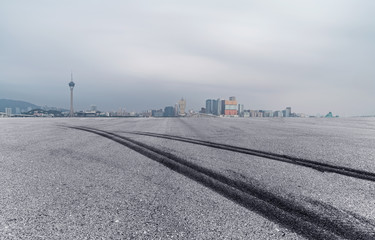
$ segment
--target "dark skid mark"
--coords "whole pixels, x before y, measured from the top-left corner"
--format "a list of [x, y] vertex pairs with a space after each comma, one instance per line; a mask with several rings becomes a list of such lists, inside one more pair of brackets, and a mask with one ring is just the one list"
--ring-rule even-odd
[[121, 131], [124, 133], [154, 137], [168, 139], [183, 142], [195, 144], [229, 151], [251, 155], [255, 156], [269, 159], [307, 167], [322, 172], [330, 172], [355, 178], [371, 181], [375, 181], [375, 173], [365, 171], [342, 166], [319, 162], [290, 156], [273, 153], [240, 147], [224, 144], [183, 137], [164, 134], [160, 134], [147, 132], [129, 132]]
[[120, 136], [110, 132], [84, 127], [69, 127], [71, 128], [90, 132], [112, 140], [121, 144], [189, 178], [211, 189], [225, 197], [240, 205], [290, 229], [303, 236], [312, 239], [375, 239], [375, 233], [371, 231], [373, 230], [375, 226], [365, 222], [352, 222], [347, 217], [348, 215], [341, 211], [332, 207], [329, 211], [325, 210], [321, 212], [314, 211], [305, 207], [294, 201], [283, 198], [261, 189], [254, 185], [238, 180], [231, 179], [226, 176], [195, 164], [169, 153], [126, 137]]

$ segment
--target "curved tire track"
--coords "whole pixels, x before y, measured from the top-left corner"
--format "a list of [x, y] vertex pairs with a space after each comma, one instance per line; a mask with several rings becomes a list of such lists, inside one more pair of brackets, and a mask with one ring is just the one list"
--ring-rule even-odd
[[298, 202], [278, 196], [270, 192], [268, 192], [253, 184], [230, 178], [226, 176], [211, 170], [195, 164], [169, 153], [126, 137], [109, 132], [91, 128], [83, 127], [69, 127], [75, 129], [90, 132], [112, 140], [121, 144], [167, 167], [172, 170], [192, 179], [240, 205], [288, 228], [303, 236], [312, 239], [374, 239], [375, 235], [374, 231], [375, 225], [363, 219], [354, 216], [330, 206], [323, 208], [319, 211], [305, 207]]

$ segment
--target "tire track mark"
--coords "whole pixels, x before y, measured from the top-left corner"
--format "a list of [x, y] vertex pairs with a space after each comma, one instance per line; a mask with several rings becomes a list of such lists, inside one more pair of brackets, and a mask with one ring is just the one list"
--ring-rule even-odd
[[295, 232], [310, 239], [375, 239], [374, 225], [364, 221], [357, 222], [351, 221], [353, 217], [348, 214], [333, 207], [325, 208], [320, 211], [318, 211], [304, 207], [298, 202], [275, 195], [249, 183], [229, 178], [226, 176], [200, 166], [161, 150], [126, 137], [117, 135], [113, 133], [96, 129], [83, 127], [69, 127], [71, 128], [90, 132], [112, 140], [121, 144], [153, 160], [158, 162], [172, 170], [181, 174], [205, 186], [240, 205], [290, 229]]
[[208, 147], [240, 153], [246, 154], [269, 159], [307, 167], [322, 172], [330, 172], [355, 178], [371, 181], [375, 181], [375, 173], [356, 169], [342, 166], [319, 162], [311, 160], [295, 157], [268, 152], [246, 148], [212, 142], [189, 138], [165, 134], [161, 134], [146, 132], [133, 131], [133, 132], [122, 131], [120, 132], [131, 134], [147, 136], [161, 138], [183, 142], [195, 144]]

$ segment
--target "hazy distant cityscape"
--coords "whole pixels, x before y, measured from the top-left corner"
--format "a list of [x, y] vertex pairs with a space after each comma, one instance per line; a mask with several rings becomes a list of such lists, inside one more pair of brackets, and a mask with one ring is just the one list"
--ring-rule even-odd
[[[238, 102], [234, 95], [227, 100], [218, 98], [216, 99], [207, 99], [205, 103], [203, 103], [201, 109], [197, 110], [187, 108], [188, 104], [187, 99], [181, 98], [176, 104], [155, 109], [151, 109], [139, 112], [129, 111], [124, 107], [120, 108], [116, 111], [101, 111], [96, 105], [92, 105], [86, 110], [74, 111], [74, 117], [200, 117], [230, 117], [253, 118], [273, 118], [294, 117], [298, 117], [302, 118], [307, 117], [339, 117], [332, 114], [331, 112], [321, 116], [320, 114], [313, 116], [302, 113], [297, 113], [293, 112], [291, 107], [286, 107], [285, 109], [275, 110], [253, 109], [245, 109], [243, 104]], [[22, 107], [18, 102], [21, 101], [14, 101], [16, 105], [9, 104], [1, 109], [0, 107], [0, 117], [70, 117], [70, 110], [62, 108], [43, 106], [38, 106], [31, 104], [31, 106]]]
[[237, 101], [236, 96], [231, 96], [228, 100], [219, 98], [215, 99], [206, 99], [205, 104], [198, 110], [191, 109], [187, 110], [187, 101], [183, 98], [173, 105], [166, 106], [162, 108], [145, 110], [140, 112], [131, 111], [127, 111], [126, 108], [120, 108], [116, 111], [100, 111], [96, 105], [91, 105], [90, 108], [84, 111], [74, 111], [74, 90], [75, 84], [73, 80], [73, 73], [71, 73], [71, 80], [68, 85], [70, 89], [70, 110], [66, 109], [46, 106], [40, 107], [26, 102], [3, 99], [0, 99], [0, 111], [4, 108], [3, 112], [0, 112], [0, 117], [197, 117], [201, 116], [210, 117], [231, 117], [254, 118], [285, 118], [296, 117], [300, 118], [313, 117], [323, 117], [327, 118], [340, 117], [337, 115], [333, 115], [331, 111], [325, 114], [309, 115], [302, 113], [298, 113], [292, 112], [292, 108], [288, 106], [283, 109], [276, 110], [254, 109], [245, 109], [243, 104]]
[[47, 106], [41, 107], [28, 103], [20, 101], [5, 100], [5, 103], [2, 103], [4, 112], [0, 112], [0, 117], [195, 117], [199, 116], [214, 117], [227, 117], [260, 118], [269, 118], [276, 117], [280, 118], [285, 117], [337, 117], [330, 112], [325, 115], [310, 116], [303, 113], [293, 113], [291, 106], [281, 110], [261, 110], [245, 109], [243, 104], [238, 102], [235, 96], [231, 96], [228, 100], [218, 98], [216, 99], [207, 99], [204, 106], [199, 110], [186, 110], [187, 103], [186, 99], [182, 98], [176, 104], [157, 109], [152, 109], [140, 112], [130, 112], [126, 111], [126, 108], [121, 108], [117, 111], [110, 111], [104, 112], [100, 111], [96, 105], [91, 105], [89, 109], [85, 111], [74, 111], [74, 96], [73, 92], [75, 85], [73, 81], [73, 74], [71, 74], [71, 80], [68, 85], [70, 89], [70, 110]]
[[[298, 117], [302, 118], [309, 117], [324, 117], [328, 118], [337, 117], [330, 112], [324, 115], [313, 116], [302, 113], [298, 113], [292, 112], [291, 106], [281, 110], [263, 110], [245, 109], [243, 104], [238, 102], [235, 96], [231, 96], [228, 100], [219, 98], [215, 99], [207, 99], [204, 106], [199, 110], [189, 109], [191, 110], [186, 110], [187, 103], [186, 99], [182, 98], [176, 104], [157, 109], [152, 109], [140, 112], [130, 112], [126, 111], [126, 108], [121, 108], [117, 111], [103, 112], [99, 110], [96, 105], [91, 105], [89, 110], [83, 111], [74, 111], [74, 90], [75, 84], [73, 80], [73, 75], [71, 72], [71, 80], [68, 85], [70, 89], [70, 110], [55, 108], [51, 108], [47, 106], [41, 107], [31, 104], [28, 105], [23, 102], [12, 107], [6, 105], [6, 102], [1, 104], [5, 105], [4, 112], [0, 112], [0, 117], [195, 117], [199, 116], [214, 117], [231, 117], [254, 118], [271, 118], [275, 117], [280, 118]], [[4, 100], [8, 102], [12, 100]]]

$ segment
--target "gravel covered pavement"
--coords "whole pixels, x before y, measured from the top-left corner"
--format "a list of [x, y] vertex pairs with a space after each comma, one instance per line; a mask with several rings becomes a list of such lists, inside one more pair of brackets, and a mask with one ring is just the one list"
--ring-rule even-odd
[[[375, 119], [260, 119], [178, 118], [142, 119], [133, 118], [99, 119], [13, 119], [0, 119], [0, 239], [212, 239], [284, 239], [329, 238], [372, 239], [375, 235], [375, 182], [259, 157], [170, 139], [129, 133], [134, 131], [164, 134], [230, 145], [310, 160], [375, 173]], [[207, 178], [208, 183], [193, 175], [160, 162], [158, 153], [147, 154], [130, 148], [120, 141], [134, 141], [141, 144], [146, 150], [153, 149], [169, 156], [173, 161], [177, 159], [197, 167], [195, 171]], [[227, 193], [216, 187], [224, 178], [235, 183]], [[106, 131], [107, 137], [99, 134], [69, 127], [88, 127], [101, 131]], [[306, 224], [300, 226], [292, 223], [290, 219], [302, 219]], [[269, 206], [280, 212], [274, 215], [267, 213]], [[232, 196], [237, 192], [246, 195], [244, 200]], [[207, 175], [207, 171], [215, 173], [218, 178]], [[258, 208], [250, 205], [257, 203]]]

